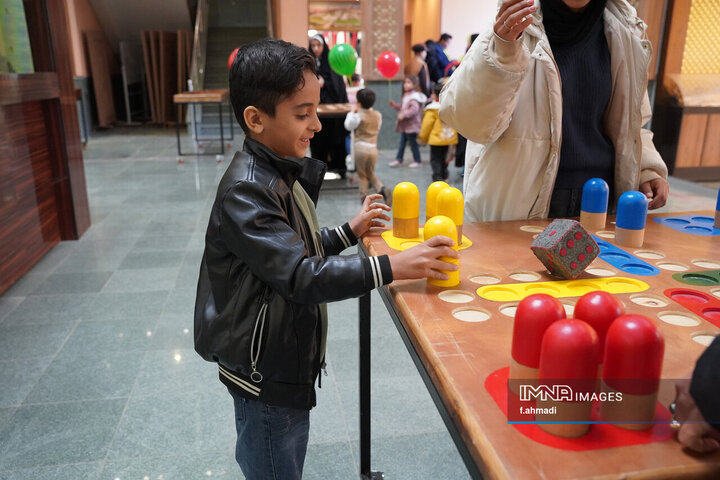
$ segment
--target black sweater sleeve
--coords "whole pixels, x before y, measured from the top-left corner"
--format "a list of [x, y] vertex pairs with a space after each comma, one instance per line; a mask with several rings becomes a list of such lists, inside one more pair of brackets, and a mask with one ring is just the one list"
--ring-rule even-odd
[[692, 377], [690, 388], [690, 393], [706, 421], [711, 424], [720, 431], [720, 336], [717, 336], [711, 344], [700, 357], [697, 362]]

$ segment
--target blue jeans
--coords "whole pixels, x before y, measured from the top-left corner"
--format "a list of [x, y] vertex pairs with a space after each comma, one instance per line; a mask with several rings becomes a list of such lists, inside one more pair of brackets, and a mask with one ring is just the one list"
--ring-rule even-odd
[[411, 151], [413, 156], [413, 160], [417, 163], [421, 163], [421, 158], [417, 141], [418, 133], [405, 133], [401, 132], [400, 143], [398, 151], [396, 156], [396, 160], [402, 164], [403, 160], [406, 143], [409, 143]]
[[309, 410], [305, 410], [271, 406], [256, 400], [247, 399], [229, 391], [234, 400], [237, 437], [236, 450], [236, 460], [247, 480], [301, 480], [307, 448], [309, 431]]

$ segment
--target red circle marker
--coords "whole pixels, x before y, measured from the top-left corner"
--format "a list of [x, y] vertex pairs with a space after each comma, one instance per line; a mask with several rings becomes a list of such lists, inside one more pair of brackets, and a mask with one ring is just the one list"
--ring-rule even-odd
[[574, 246], [574, 241], [572, 240], [568, 240], [567, 245], [568, 248], [573, 248]]
[[572, 263], [570, 265], [571, 269], [576, 269], [578, 266], [579, 265], [575, 262], [571, 262]]
[[567, 253], [566, 249], [565, 248], [561, 248], [559, 252], [561, 256], [565, 256]]
[[579, 254], [578, 257], [578, 261], [582, 262], [583, 261], [585, 260], [585, 255], [583, 254]]
[[553, 231], [549, 233], [549, 236], [552, 236], [558, 232], [555, 231]]
[[586, 250], [587, 253], [592, 253], [593, 251], [593, 250], [592, 246], [588, 245], [585, 250]]
[[575, 239], [579, 240], [579, 238], [580, 240], [583, 236], [581, 232], [576, 232], [575, 235]]

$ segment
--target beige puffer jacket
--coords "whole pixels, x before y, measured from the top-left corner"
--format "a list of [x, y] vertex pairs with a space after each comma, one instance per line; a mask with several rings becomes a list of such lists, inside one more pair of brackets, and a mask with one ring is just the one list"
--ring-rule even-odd
[[[464, 185], [466, 219], [472, 221], [491, 221], [547, 217], [550, 200], [558, 168], [562, 126], [562, 102], [560, 76], [543, 28], [540, 8], [534, 14], [534, 21], [516, 41], [505, 42], [491, 31], [477, 39], [441, 93], [440, 118], [468, 139], [466, 154]], [[605, 32], [611, 56], [612, 94], [604, 120], [605, 131], [615, 147], [615, 198], [629, 190], [637, 190], [640, 184], [658, 177], [667, 178], [667, 169], [652, 142], [652, 132], [642, 128], [651, 116], [647, 90], [647, 71], [652, 48], [645, 34], [645, 24], [637, 17], [636, 10], [624, 0], [608, 0], [604, 14]]]

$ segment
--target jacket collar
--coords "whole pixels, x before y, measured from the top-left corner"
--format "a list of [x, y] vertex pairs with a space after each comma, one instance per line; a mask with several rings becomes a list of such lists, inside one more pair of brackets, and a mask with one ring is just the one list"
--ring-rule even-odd
[[275, 168], [287, 185], [291, 188], [297, 179], [315, 204], [317, 204], [320, 189], [327, 167], [327, 163], [308, 157], [301, 158], [293, 157], [283, 157], [278, 155], [265, 145], [246, 136], [242, 150], [259, 160], [262, 160], [267, 162]]

